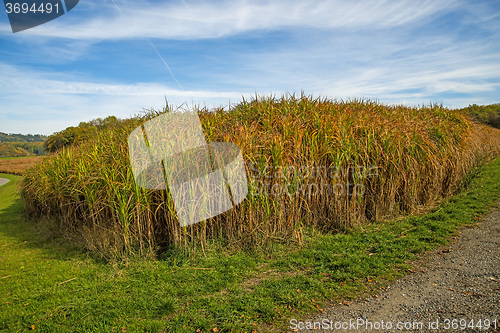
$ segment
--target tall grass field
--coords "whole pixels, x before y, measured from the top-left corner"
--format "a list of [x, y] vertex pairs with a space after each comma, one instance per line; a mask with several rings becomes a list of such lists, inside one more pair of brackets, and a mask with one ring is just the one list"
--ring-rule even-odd
[[127, 142], [130, 132], [146, 121], [164, 112], [186, 112], [167, 107], [162, 111], [154, 111], [129, 119], [96, 134], [89, 140], [60, 150], [27, 171], [21, 183], [22, 195], [28, 215], [53, 221], [58, 230], [103, 258], [154, 257], [171, 250], [190, 251], [202, 250], [211, 243], [217, 243], [229, 248], [249, 250], [264, 250], [278, 243], [293, 243], [300, 247], [306, 234], [311, 232], [336, 233], [395, 216], [412, 214], [429, 207], [456, 191], [475, 167], [500, 153], [500, 131], [468, 119], [463, 112], [436, 105], [425, 107], [391, 106], [368, 100], [341, 101], [305, 96], [288, 95], [281, 97], [256, 97], [227, 108], [195, 109], [201, 120], [207, 142], [231, 142], [241, 147], [247, 171], [249, 192], [247, 199], [233, 209], [209, 220], [182, 228], [175, 214], [175, 208], [168, 190], [146, 190], [136, 186], [130, 165]]
[[37, 163], [41, 161], [44, 158], [41, 156], [24, 156], [22, 157], [8, 157], [0, 158], [0, 173], [12, 174], [17, 175], [21, 175]]

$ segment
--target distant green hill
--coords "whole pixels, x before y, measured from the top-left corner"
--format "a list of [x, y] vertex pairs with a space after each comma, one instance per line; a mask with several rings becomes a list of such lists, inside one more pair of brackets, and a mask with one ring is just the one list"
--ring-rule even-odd
[[47, 136], [37, 134], [35, 135], [30, 134], [26, 135], [20, 134], [9, 134], [1, 132], [0, 133], [0, 143], [3, 142], [42, 142], [44, 141], [49, 137]]
[[42, 142], [4, 142], [0, 144], [0, 158], [7, 157], [15, 157], [45, 155], [45, 150]]
[[20, 134], [9, 134], [0, 132], [0, 158], [7, 157], [19, 157], [26, 156], [45, 155], [45, 151], [43, 143], [48, 137], [43, 135], [34, 135], [30, 134], [26, 135]]
[[0, 157], [16, 157], [29, 156], [34, 155], [24, 149], [19, 147], [15, 147], [14, 145], [8, 144], [2, 143], [4, 144], [0, 144]]

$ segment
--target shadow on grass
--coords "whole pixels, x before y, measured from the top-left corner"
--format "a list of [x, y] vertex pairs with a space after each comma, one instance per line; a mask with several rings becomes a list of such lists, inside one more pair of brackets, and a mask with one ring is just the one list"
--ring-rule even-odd
[[0, 239], [7, 243], [9, 238], [14, 240], [12, 242], [27, 249], [34, 249], [42, 251], [42, 257], [64, 261], [89, 257], [93, 259], [97, 262], [103, 262], [100, 258], [91, 256], [84, 250], [76, 244], [72, 244], [70, 240], [58, 235], [55, 229], [53, 221], [43, 220], [36, 221], [25, 216], [23, 208], [23, 203], [19, 195], [17, 187], [17, 181], [13, 180], [0, 189], [0, 221]]

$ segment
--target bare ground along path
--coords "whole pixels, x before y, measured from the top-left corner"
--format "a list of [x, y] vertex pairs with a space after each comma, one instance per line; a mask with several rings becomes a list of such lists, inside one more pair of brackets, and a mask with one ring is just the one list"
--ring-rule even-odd
[[[348, 305], [339, 305], [325, 310], [319, 317], [306, 319], [302, 322], [320, 322], [328, 318], [328, 325], [337, 323], [337, 328], [341, 328], [341, 323], [346, 329], [332, 329], [326, 326], [316, 330], [297, 329], [293, 331], [302, 332], [500, 332], [500, 201], [498, 201], [495, 208], [488, 214], [484, 216], [476, 226], [464, 229], [454, 243], [426, 255], [417, 266], [416, 272], [395, 282], [377, 295]], [[485, 318], [491, 322], [496, 319], [496, 328], [491, 324], [489, 329], [485, 330]], [[388, 329], [389, 321], [393, 329]], [[435, 329], [438, 320], [439, 329]], [[467, 326], [462, 329], [464, 322]], [[395, 326], [400, 323], [399, 329]], [[385, 325], [381, 326], [383, 320]], [[471, 327], [472, 322], [475, 327]]]
[[0, 179], [0, 186], [4, 185], [9, 182], [9, 179], [1, 178]]

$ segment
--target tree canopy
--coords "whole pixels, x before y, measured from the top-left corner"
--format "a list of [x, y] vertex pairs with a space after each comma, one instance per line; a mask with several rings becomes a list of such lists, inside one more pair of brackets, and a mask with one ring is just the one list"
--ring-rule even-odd
[[463, 110], [470, 115], [479, 122], [495, 127], [500, 129], [500, 103], [495, 104], [487, 105], [482, 105], [472, 104], [467, 107], [462, 109]]
[[0, 142], [42, 142], [46, 140], [47, 136], [37, 134], [35, 135], [29, 134], [25, 135], [21, 134], [9, 134], [1, 132], [0, 133]]
[[122, 121], [114, 116], [109, 116], [103, 119], [99, 118], [86, 122], [81, 122], [77, 127], [69, 127], [64, 130], [55, 133], [48, 138], [44, 143], [45, 149], [49, 152], [54, 152], [64, 147], [80, 143], [91, 138], [98, 131], [115, 126]]

